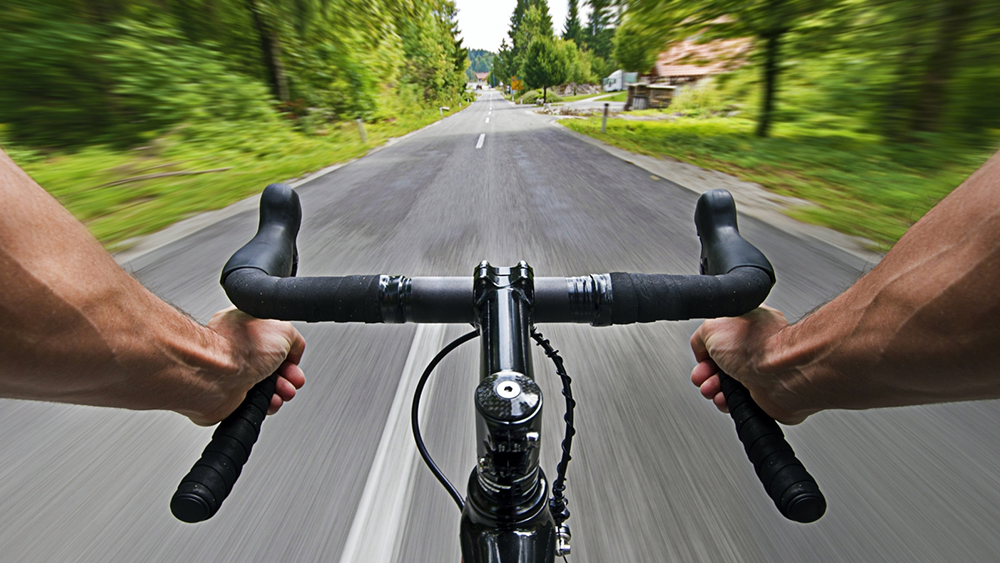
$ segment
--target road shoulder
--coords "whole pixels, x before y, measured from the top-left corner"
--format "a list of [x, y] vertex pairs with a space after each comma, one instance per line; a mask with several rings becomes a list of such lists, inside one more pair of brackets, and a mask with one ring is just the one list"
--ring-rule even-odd
[[741, 214], [746, 214], [798, 238], [818, 241], [838, 249], [862, 263], [864, 270], [870, 269], [882, 259], [883, 253], [873, 252], [865, 246], [865, 240], [838, 232], [832, 229], [800, 222], [784, 214], [783, 210], [794, 206], [813, 205], [808, 201], [772, 193], [758, 184], [747, 182], [721, 172], [705, 169], [667, 157], [659, 158], [630, 152], [562, 126], [559, 119], [549, 116], [551, 123], [572, 136], [626, 162], [630, 163], [683, 188], [699, 194], [711, 189], [726, 189], [732, 193]]
[[[175, 223], [159, 231], [140, 237], [128, 249], [112, 254], [119, 266], [124, 266], [156, 250], [226, 219], [244, 212], [257, 209], [260, 195], [256, 194], [220, 209], [203, 212]], [[362, 156], [328, 166], [315, 172], [281, 182], [296, 188], [311, 182], [365, 157], [376, 153], [414, 135], [431, 128], [469, 108], [471, 104], [462, 107], [448, 116], [401, 136], [388, 139], [382, 144], [370, 150]]]

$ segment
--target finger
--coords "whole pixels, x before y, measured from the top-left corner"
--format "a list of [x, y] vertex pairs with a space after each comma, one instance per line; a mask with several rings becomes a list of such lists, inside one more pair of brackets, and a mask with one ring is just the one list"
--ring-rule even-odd
[[703, 397], [707, 399], [712, 399], [718, 395], [721, 391], [721, 383], [719, 378], [717, 375], [713, 375], [706, 380], [699, 388], [700, 391]]
[[697, 361], [701, 362], [710, 358], [707, 350], [704, 339], [704, 331], [708, 321], [704, 321], [699, 327], [692, 336], [690, 342], [691, 347]]
[[272, 395], [269, 406], [267, 414], [272, 415], [276, 413], [281, 407], [283, 403], [282, 399], [277, 395]]
[[718, 373], [719, 369], [713, 361], [709, 360], [699, 362], [693, 369], [691, 375], [691, 380], [694, 385], [699, 387], [710, 377]]
[[275, 386], [275, 394], [284, 402], [292, 400], [296, 393], [296, 389], [293, 384], [283, 377], [278, 377]]
[[729, 411], [727, 402], [723, 393], [720, 390], [713, 398], [713, 402], [718, 409], [719, 410], [724, 413], [728, 413]]
[[278, 372], [279, 376], [284, 378], [297, 389], [301, 388], [305, 383], [305, 377], [304, 373], [300, 367], [290, 361], [286, 361], [279, 367]]
[[290, 349], [287, 358], [287, 360], [296, 365], [300, 363], [306, 344], [304, 338], [298, 330], [293, 327], [290, 323], [286, 323], [291, 332], [290, 337]]

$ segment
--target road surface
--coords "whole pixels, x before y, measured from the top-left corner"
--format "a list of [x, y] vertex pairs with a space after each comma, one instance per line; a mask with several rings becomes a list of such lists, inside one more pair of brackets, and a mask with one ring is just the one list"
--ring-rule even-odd
[[[15, 562], [237, 562], [458, 561], [458, 513], [448, 496], [416, 459], [406, 426], [407, 388], [435, 348], [469, 329], [461, 326], [366, 326], [301, 325], [309, 345], [303, 363], [308, 380], [299, 397], [269, 421], [236, 489], [214, 520], [193, 527], [172, 519], [167, 500], [211, 434], [173, 413], [145, 413], [12, 401], [0, 401], [3, 454], [0, 470], [0, 560]], [[783, 520], [763, 493], [735, 437], [731, 422], [702, 400], [687, 378], [694, 361], [686, 343], [697, 322], [602, 328], [560, 325], [540, 327], [562, 352], [576, 385], [578, 433], [568, 474], [573, 550], [570, 562], [988, 561], [1000, 551], [1000, 449], [996, 430], [1000, 404], [991, 402], [866, 412], [822, 413], [786, 433], [827, 494], [830, 510], [817, 524], [802, 527]], [[698, 252], [692, 217], [696, 195], [577, 139], [542, 117], [489, 92], [467, 110], [299, 188], [305, 212], [299, 242], [302, 275], [343, 274], [469, 275], [482, 258], [502, 266], [526, 259], [541, 277], [616, 271], [695, 273]], [[128, 266], [150, 289], [203, 321], [228, 303], [217, 281], [223, 261], [254, 234], [256, 213], [245, 211], [130, 262]], [[866, 267], [857, 258], [815, 240], [805, 241], [744, 216], [742, 232], [771, 258], [780, 278], [768, 302], [796, 318], [851, 284]], [[476, 345], [469, 343], [444, 362], [430, 385], [424, 431], [430, 450], [453, 481], [463, 484], [474, 462], [472, 395], [477, 376]], [[563, 406], [547, 360], [538, 354], [534, 364], [547, 399], [544, 467], [553, 475]]]

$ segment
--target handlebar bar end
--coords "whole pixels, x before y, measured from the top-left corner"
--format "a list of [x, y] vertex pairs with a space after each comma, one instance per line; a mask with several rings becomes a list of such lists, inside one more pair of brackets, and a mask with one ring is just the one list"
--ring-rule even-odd
[[194, 483], [183, 483], [179, 489], [172, 498], [170, 504], [170, 509], [172, 513], [177, 519], [187, 523], [196, 523], [204, 521], [211, 517], [215, 512], [204, 497], [206, 491], [190, 490], [185, 492], [185, 488], [191, 489], [204, 488]]
[[[802, 490], [791, 492], [794, 496], [788, 503], [785, 509], [785, 513], [788, 519], [800, 523], [811, 523], [820, 519], [825, 513], [827, 506], [825, 498], [814, 483], [807, 483], [799, 486], [804, 489], [816, 489], [814, 490]], [[790, 496], [787, 492], [785, 496]]]

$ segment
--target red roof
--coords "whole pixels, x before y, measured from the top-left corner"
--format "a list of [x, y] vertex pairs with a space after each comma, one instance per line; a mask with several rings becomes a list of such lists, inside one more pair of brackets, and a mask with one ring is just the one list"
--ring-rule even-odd
[[735, 69], [743, 65], [752, 45], [750, 39], [740, 38], [736, 39], [716, 40], [701, 44], [691, 39], [674, 43], [669, 49], [658, 56], [654, 69], [654, 77], [662, 79], [689, 76], [701, 76], [724, 73]]

